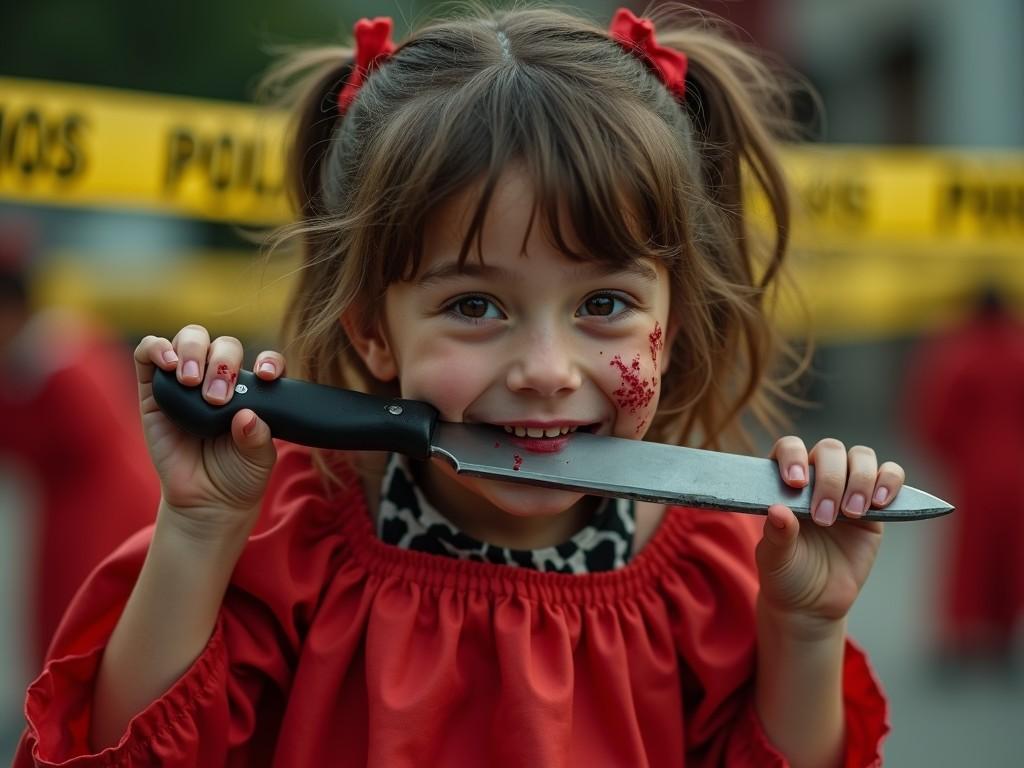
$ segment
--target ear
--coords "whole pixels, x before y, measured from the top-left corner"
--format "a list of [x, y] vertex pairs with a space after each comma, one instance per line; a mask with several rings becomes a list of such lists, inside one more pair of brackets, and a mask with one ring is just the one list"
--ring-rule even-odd
[[349, 339], [362, 361], [373, 377], [382, 382], [387, 382], [397, 378], [398, 372], [397, 361], [393, 353], [380, 317], [371, 323], [366, 323], [357, 318], [363, 313], [357, 308], [353, 307], [342, 314], [341, 323]]

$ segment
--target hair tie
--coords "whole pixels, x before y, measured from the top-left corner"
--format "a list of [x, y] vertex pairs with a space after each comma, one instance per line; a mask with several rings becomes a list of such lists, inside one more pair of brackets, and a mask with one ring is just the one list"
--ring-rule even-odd
[[391, 38], [393, 23], [391, 17], [378, 17], [373, 19], [363, 18], [354, 24], [355, 47], [355, 62], [351, 73], [338, 95], [338, 107], [343, 114], [355, 99], [368, 74], [381, 63], [389, 58], [396, 48]]
[[616, 13], [608, 30], [612, 38], [628, 51], [644, 60], [654, 71], [666, 87], [679, 101], [685, 96], [685, 79], [688, 61], [685, 54], [674, 49], [659, 45], [655, 39], [654, 25], [651, 20], [638, 18], [629, 9], [620, 8]]

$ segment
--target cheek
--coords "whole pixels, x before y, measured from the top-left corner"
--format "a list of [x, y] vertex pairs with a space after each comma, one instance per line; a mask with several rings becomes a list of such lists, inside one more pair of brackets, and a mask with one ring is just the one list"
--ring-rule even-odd
[[399, 374], [403, 397], [427, 401], [440, 411], [442, 419], [459, 421], [467, 407], [477, 399], [490, 383], [488, 361], [485, 353], [466, 346], [434, 341], [424, 340], [403, 357]]
[[659, 361], [663, 350], [663, 333], [660, 325], [656, 323], [653, 330], [644, 340], [634, 339], [614, 349], [602, 350], [598, 367], [602, 388], [617, 410], [616, 420], [613, 431], [617, 436], [637, 438], [644, 435], [657, 408], [660, 391]]

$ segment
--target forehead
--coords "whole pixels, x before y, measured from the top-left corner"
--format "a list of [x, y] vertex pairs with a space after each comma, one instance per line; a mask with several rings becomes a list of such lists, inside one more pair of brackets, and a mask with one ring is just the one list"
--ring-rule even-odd
[[[527, 173], [519, 167], [513, 166], [502, 172], [488, 195], [483, 181], [474, 183], [436, 207], [431, 213], [424, 229], [422, 258], [412, 279], [419, 280], [463, 273], [482, 274], [536, 267], [539, 261], [558, 262], [571, 274], [580, 275], [631, 272], [647, 279], [656, 279], [648, 259], [620, 254], [616, 258], [600, 252], [578, 235], [573, 223], [574, 217], [565, 200], [549, 201], [546, 205], [538, 199], [537, 187]], [[631, 217], [627, 210], [621, 210], [621, 226], [628, 228]]]

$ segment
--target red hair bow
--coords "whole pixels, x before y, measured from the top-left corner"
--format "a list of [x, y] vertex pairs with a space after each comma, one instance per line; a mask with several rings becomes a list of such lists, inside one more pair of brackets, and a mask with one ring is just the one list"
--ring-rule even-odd
[[355, 63], [352, 71], [338, 96], [338, 105], [343, 114], [354, 100], [369, 73], [380, 63], [386, 60], [397, 49], [391, 38], [394, 21], [388, 17], [378, 17], [371, 20], [366, 18], [361, 19], [354, 25], [355, 47]]
[[681, 100], [685, 94], [685, 78], [688, 61], [686, 55], [673, 49], [659, 45], [655, 39], [653, 22], [647, 19], [639, 19], [627, 8], [620, 8], [616, 13], [609, 28], [610, 36], [625, 49], [645, 60], [656, 72], [660, 80], [676, 98]]

